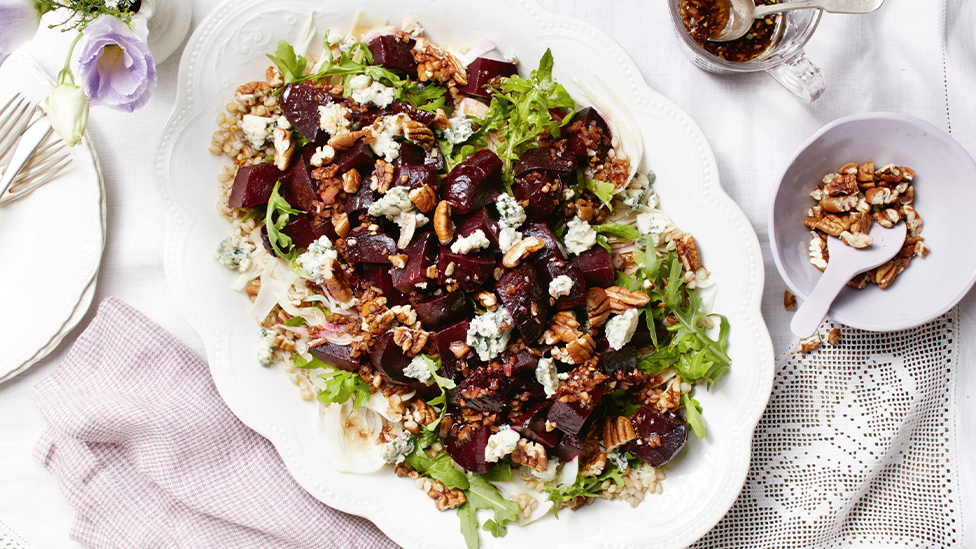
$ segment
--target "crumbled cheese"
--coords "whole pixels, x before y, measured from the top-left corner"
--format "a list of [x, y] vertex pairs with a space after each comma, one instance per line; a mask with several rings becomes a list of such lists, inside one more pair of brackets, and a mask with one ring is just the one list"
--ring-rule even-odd
[[473, 348], [478, 355], [480, 360], [487, 362], [493, 359], [503, 352], [508, 343], [512, 329], [513, 322], [508, 312], [503, 308], [499, 307], [496, 311], [490, 311], [476, 317], [470, 321], [465, 343]]
[[524, 210], [513, 197], [505, 193], [501, 193], [494, 203], [499, 214], [499, 222], [501, 226], [515, 229], [522, 225], [526, 220], [526, 215]]
[[404, 375], [425, 383], [431, 378], [431, 372], [427, 360], [421, 355], [416, 355], [403, 371]]
[[515, 230], [514, 228], [507, 227], [501, 229], [498, 235], [499, 247], [502, 253], [506, 253], [513, 245], [521, 240], [523, 236], [521, 232]]
[[306, 275], [320, 285], [324, 283], [322, 272], [323, 267], [330, 263], [338, 259], [337, 253], [328, 237], [323, 235], [309, 245], [306, 252], [299, 255], [296, 259], [296, 263]]
[[596, 243], [597, 232], [592, 228], [588, 222], [582, 220], [577, 216], [568, 223], [568, 230], [565, 236], [564, 241], [567, 251], [575, 255], [579, 255], [593, 247]]
[[549, 293], [551, 297], [556, 298], [563, 296], [567, 296], [571, 293], [574, 283], [572, 279], [566, 275], [559, 275], [552, 280], [549, 285]]
[[637, 219], [637, 228], [640, 233], [650, 237], [652, 242], [655, 247], [665, 244], [667, 235], [676, 230], [676, 228], [670, 218], [664, 213], [658, 210], [654, 210], [650, 212], [638, 214]]
[[413, 452], [415, 447], [411, 436], [408, 431], [401, 431], [399, 435], [389, 442], [383, 445], [381, 458], [388, 463], [395, 464], [401, 463], [407, 456]]
[[334, 148], [328, 145], [323, 145], [325, 146], [317, 147], [310, 159], [310, 164], [315, 167], [319, 167], [331, 163], [335, 157], [335, 152]]
[[438, 131], [446, 141], [451, 144], [458, 144], [467, 141], [473, 134], [475, 130], [473, 122], [462, 114], [459, 114], [449, 119], [450, 128]]
[[622, 202], [628, 207], [635, 210], [646, 204], [646, 199], [649, 198], [650, 188], [653, 183], [656, 176], [652, 171], [647, 174], [638, 174], [630, 181], [629, 186], [620, 193], [622, 197]]
[[242, 272], [246, 271], [251, 265], [251, 253], [255, 248], [244, 238], [237, 235], [233, 235], [228, 237], [221, 241], [213, 255], [218, 259], [220, 263], [230, 269]]
[[484, 231], [479, 229], [465, 237], [459, 237], [451, 246], [451, 251], [464, 255], [474, 251], [484, 249], [490, 246], [490, 242], [486, 237]]
[[623, 313], [614, 316], [607, 321], [605, 331], [608, 342], [614, 350], [619, 350], [631, 340], [637, 328], [640, 310], [636, 309], [629, 309]]
[[501, 425], [498, 433], [491, 435], [488, 440], [485, 450], [485, 460], [488, 462], [496, 462], [500, 459], [509, 454], [515, 449], [520, 437], [519, 433], [507, 425]]
[[329, 103], [331, 104], [317, 107], [320, 115], [319, 126], [331, 136], [334, 137], [348, 132], [350, 127], [350, 117], [348, 109], [340, 103]]
[[607, 453], [607, 460], [622, 472], [627, 471], [630, 467], [625, 455], [625, 451], [621, 448], [617, 448]]
[[408, 35], [416, 38], [421, 37], [424, 33], [424, 29], [416, 20], [412, 15], [408, 14], [404, 16], [401, 25], [401, 30]]
[[349, 85], [352, 99], [361, 105], [366, 105], [371, 103], [382, 108], [386, 108], [392, 103], [395, 98], [395, 89], [374, 81], [367, 75], [358, 75], [350, 80]]
[[374, 141], [369, 144], [375, 155], [382, 156], [387, 162], [391, 162], [399, 156], [400, 147], [400, 143], [393, 138], [403, 135], [403, 125], [409, 118], [403, 114], [396, 115], [388, 115], [376, 120], [370, 130]]
[[564, 201], [568, 201], [572, 199], [575, 194], [575, 191], [568, 188], [564, 190], [563, 195]]
[[255, 149], [261, 150], [265, 148], [270, 140], [273, 132], [276, 126], [276, 119], [247, 114], [243, 118], [241, 124], [241, 128], [246, 138]]
[[285, 130], [292, 129], [292, 127], [290, 123], [285, 115], [281, 115], [276, 118], [278, 128], [285, 129]]
[[376, 217], [384, 216], [391, 220], [400, 213], [411, 211], [414, 207], [408, 196], [409, 188], [404, 186], [391, 187], [382, 197], [381, 197], [372, 204], [368, 210], [369, 215]]
[[552, 397], [555, 393], [559, 382], [557, 370], [551, 358], [540, 358], [537, 363], [536, 372], [536, 380], [543, 386], [547, 398]]
[[274, 360], [274, 343], [275, 333], [267, 328], [261, 328], [259, 332], [260, 340], [257, 356], [259, 362], [262, 366], [267, 367], [271, 366]]
[[538, 471], [529, 467], [529, 472], [532, 477], [541, 482], [547, 483], [553, 481], [556, 477], [560, 464], [559, 460], [553, 458], [547, 459], [547, 467], [545, 471]]

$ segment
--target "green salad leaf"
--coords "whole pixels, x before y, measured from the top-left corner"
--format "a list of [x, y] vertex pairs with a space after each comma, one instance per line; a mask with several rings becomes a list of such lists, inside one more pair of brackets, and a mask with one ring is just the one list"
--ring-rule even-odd
[[285, 326], [294, 327], [298, 327], [304, 325], [306, 322], [305, 318], [300, 316], [295, 316], [290, 318], [283, 323]]
[[702, 408], [698, 402], [687, 394], [683, 394], [683, 400], [687, 422], [697, 437], [703, 439], [706, 434], [706, 428], [701, 414]]
[[[546, 489], [549, 500], [555, 503], [571, 500], [581, 496], [586, 497], [605, 497], [598, 493], [601, 491], [603, 482], [607, 480], [611, 480], [618, 486], [624, 486], [623, 472], [615, 467], [608, 464], [603, 473], [594, 477], [585, 477], [578, 475], [575, 482], [570, 486], [565, 488], [561, 488], [547, 484]], [[553, 513], [558, 518], [557, 510], [553, 506]]]
[[370, 385], [360, 377], [358, 373], [339, 370], [335, 370], [318, 375], [318, 377], [326, 380], [327, 388], [316, 397], [318, 401], [327, 404], [333, 403], [338, 404], [343, 404], [352, 397], [354, 409], [358, 409], [367, 403], [373, 394], [369, 390]]
[[302, 369], [331, 368], [331, 366], [323, 361], [313, 356], [311, 360], [306, 360], [300, 353], [295, 353], [293, 361], [295, 366]]
[[586, 178], [584, 181], [585, 187], [589, 190], [609, 208], [612, 213], [613, 210], [612, 203], [614, 187], [612, 183]]
[[615, 223], [604, 223], [606, 224], [594, 225], [592, 227], [597, 233], [601, 234], [629, 240], [636, 240], [641, 236], [638, 230], [632, 226]]
[[276, 254], [290, 261], [295, 257], [295, 253], [292, 239], [282, 231], [289, 221], [291, 215], [305, 214], [306, 212], [291, 207], [288, 203], [279, 193], [281, 182], [277, 181], [268, 202], [265, 217], [265, 225], [267, 229], [269, 240]]
[[485, 522], [484, 529], [496, 537], [503, 536], [506, 532], [507, 523], [517, 520], [519, 512], [519, 506], [513, 501], [503, 498], [497, 489], [479, 475], [468, 473], [469, 487], [464, 490], [466, 501], [458, 509], [457, 513], [461, 523], [461, 532], [464, 537], [468, 549], [477, 549], [480, 545], [478, 530], [479, 525], [477, 514], [478, 509], [488, 509], [493, 511], [493, 518]]
[[294, 49], [287, 41], [279, 41], [277, 50], [275, 54], [266, 54], [269, 59], [275, 64], [282, 76], [285, 84], [300, 82], [308, 78], [304, 74], [307, 64], [306, 58], [296, 55]]

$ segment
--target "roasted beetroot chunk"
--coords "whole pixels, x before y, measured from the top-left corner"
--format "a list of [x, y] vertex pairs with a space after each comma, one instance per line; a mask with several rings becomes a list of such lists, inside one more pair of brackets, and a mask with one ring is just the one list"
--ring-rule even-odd
[[517, 74], [517, 67], [515, 63], [480, 57], [472, 62], [467, 68], [467, 84], [459, 88], [460, 92], [475, 97], [488, 98], [494, 93], [488, 85], [497, 82], [499, 77], [507, 77]]
[[377, 200], [377, 193], [371, 189], [368, 180], [364, 180], [359, 189], [354, 195], [348, 197], [344, 205], [344, 211], [348, 216], [351, 223], [356, 223], [360, 215], [368, 213], [369, 207]]
[[319, 187], [318, 181], [312, 178], [310, 160], [317, 147], [313, 144], [306, 144], [297, 156], [288, 172], [288, 184], [297, 207], [307, 212], [314, 212], [317, 205], [323, 204], [318, 191]]
[[346, 257], [349, 264], [364, 263], [372, 263], [391, 264], [390, 255], [398, 254], [396, 244], [391, 237], [381, 232], [373, 232], [365, 225], [353, 229], [346, 241]]
[[368, 176], [372, 172], [375, 162], [375, 154], [370, 146], [362, 141], [357, 141], [352, 147], [339, 155], [335, 162], [338, 168], [337, 173], [341, 175], [351, 169], [357, 169], [364, 180], [368, 180]]
[[501, 174], [502, 162], [495, 153], [487, 149], [483, 149], [469, 157], [456, 166], [445, 178], [442, 193], [443, 198], [454, 204], [454, 212], [462, 215], [467, 214], [487, 205], [499, 194], [501, 187]]
[[330, 342], [326, 342], [318, 346], [309, 348], [309, 353], [314, 357], [336, 368], [347, 371], [354, 372], [358, 370], [362, 362], [361, 358], [355, 358], [351, 356], [352, 348], [347, 345], [338, 345]]
[[558, 177], [549, 172], [533, 171], [516, 178], [514, 190], [515, 199], [525, 210], [527, 218], [532, 221], [541, 219], [554, 211], [562, 198], [563, 188], [561, 181]]
[[459, 288], [451, 292], [446, 292], [423, 301], [414, 304], [413, 307], [423, 327], [428, 330], [436, 330], [442, 328], [459, 319], [469, 316], [472, 311], [472, 306], [465, 294]]
[[653, 404], [646, 404], [639, 409], [631, 419], [638, 437], [625, 445], [625, 449], [653, 467], [658, 467], [668, 462], [681, 450], [687, 439], [687, 430], [684, 420], [679, 416], [673, 413], [659, 413]]
[[[430, 151], [426, 151], [421, 147], [412, 143], [405, 142], [400, 144], [400, 154], [394, 162], [395, 167], [405, 164], [434, 166], [435, 171], [440, 171], [444, 166], [443, 158], [438, 147], [433, 147]], [[436, 188], [436, 185], [431, 186]]]
[[545, 248], [530, 256], [529, 261], [539, 269], [543, 271], [547, 269], [548, 262], [552, 259], [566, 260], [566, 256], [559, 244], [555, 236], [547, 224], [542, 222], [536, 222], [528, 225], [524, 230], [524, 237], [536, 237], [543, 241]]
[[404, 375], [403, 371], [409, 364], [411, 360], [393, 340], [393, 331], [378, 335], [375, 342], [368, 353], [375, 368], [381, 372], [390, 380], [396, 383], [409, 385], [418, 380]]
[[261, 164], [241, 166], [237, 171], [228, 204], [231, 208], [247, 208], [267, 203], [276, 183], [285, 177], [285, 172], [281, 172], [273, 163], [261, 163]]
[[363, 263], [357, 268], [354, 277], [358, 277], [355, 283], [360, 284], [367, 283], [380, 293], [386, 298], [386, 306], [391, 307], [398, 305], [405, 305], [409, 301], [405, 295], [393, 287], [393, 280], [390, 276], [390, 266], [377, 263]]
[[426, 285], [430, 281], [427, 276], [428, 267], [435, 266], [439, 249], [439, 244], [435, 235], [431, 231], [415, 237], [414, 241], [404, 251], [408, 258], [403, 269], [393, 268], [391, 272], [393, 285], [404, 294], [417, 289], [418, 284]]
[[572, 260], [572, 263], [583, 272], [587, 287], [598, 286], [604, 288], [613, 285], [615, 278], [611, 255], [607, 250], [599, 246], [595, 246]]
[[394, 100], [391, 105], [391, 110], [392, 114], [406, 114], [413, 120], [428, 126], [435, 120], [436, 114], [431, 112], [422, 110], [415, 108], [409, 104], [398, 100]]
[[539, 443], [548, 448], [554, 448], [559, 442], [562, 435], [560, 431], [556, 430], [547, 431], [545, 425], [549, 410], [552, 405], [552, 401], [544, 401], [534, 406], [512, 420], [511, 427], [517, 430], [524, 437], [528, 439]]
[[442, 329], [434, 333], [434, 340], [437, 345], [439, 354], [441, 358], [443, 370], [450, 372], [459, 372], [461, 369], [461, 363], [464, 359], [458, 356], [458, 352], [464, 351], [470, 354], [470, 351], [465, 349], [466, 343], [467, 333], [469, 329], [469, 324], [468, 320], [462, 320], [452, 325]]
[[560, 439], [553, 453], [560, 459], [565, 462], [569, 461], [578, 456], [581, 452], [585, 442], [583, 439], [577, 436], [564, 433]]
[[415, 42], [414, 40], [405, 36], [399, 40], [396, 35], [388, 34], [376, 37], [369, 41], [368, 46], [372, 54], [374, 63], [388, 68], [398, 69], [408, 73], [415, 72], [417, 65], [411, 52]]
[[513, 172], [516, 177], [532, 171], [541, 171], [550, 172], [559, 176], [568, 176], [577, 168], [576, 158], [570, 154], [553, 147], [539, 147], [527, 150], [521, 157]]
[[619, 372], [621, 374], [633, 371], [636, 366], [636, 345], [626, 345], [618, 351], [610, 348], [606, 341], [604, 340], [598, 343], [597, 350], [599, 354], [599, 365], [602, 371], [612, 378]]
[[304, 84], [286, 84], [278, 102], [289, 123], [307, 139], [312, 142], [320, 145], [326, 142], [330, 136], [320, 126], [321, 115], [318, 107], [332, 104], [336, 99], [321, 88], [317, 88]]
[[446, 247], [441, 247], [438, 262], [438, 284], [445, 285], [451, 280], [457, 281], [464, 291], [473, 292], [480, 288], [492, 275], [496, 263], [494, 257], [488, 253], [462, 255], [454, 252]]
[[547, 271], [545, 278], [545, 282], [547, 289], [549, 282], [560, 276], [567, 276], [571, 280], [573, 284], [568, 295], [555, 298], [554, 306], [556, 310], [563, 310], [572, 309], [585, 306], [586, 302], [586, 285], [585, 278], [581, 270], [569, 262], [559, 259], [552, 258], [546, 265]]
[[600, 384], [588, 393], [590, 397], [586, 403], [579, 400], [573, 401], [562, 401], [557, 398], [548, 414], [548, 420], [564, 433], [578, 435], [582, 429], [584, 424], [596, 407], [597, 403], [606, 391], [606, 384]]
[[514, 323], [526, 342], [536, 342], [544, 331], [548, 321], [549, 303], [548, 291], [543, 290], [535, 269], [528, 263], [524, 263], [505, 274], [498, 281], [496, 286], [497, 292], [505, 308], [512, 317]]
[[498, 217], [493, 213], [493, 208], [485, 207], [459, 222], [454, 235], [458, 238], [466, 237], [479, 230], [483, 232], [491, 244], [491, 249], [497, 249], [498, 245]]
[[482, 366], [472, 372], [457, 385], [457, 390], [452, 392], [452, 402], [460, 406], [488, 413], [495, 413], [501, 411], [505, 404], [506, 398], [506, 379], [501, 372], [493, 370], [488, 366]]
[[535, 370], [539, 359], [531, 353], [528, 349], [524, 349], [515, 355], [505, 354], [499, 361], [506, 375], [513, 377], [524, 377], [535, 380]]
[[[610, 148], [612, 135], [605, 121], [597, 111], [590, 107], [586, 107], [575, 114], [569, 126], [571, 130], [567, 148], [568, 152], [576, 156], [581, 163], [597, 160], [602, 161]], [[594, 151], [593, 155], [588, 154], [590, 150]]]
[[467, 430], [466, 436], [461, 436], [461, 431], [467, 424], [463, 423], [461, 416], [455, 413], [449, 413], [440, 424], [439, 438], [446, 451], [457, 464], [469, 471], [481, 474], [487, 473], [490, 467], [486, 460], [485, 451], [490, 433], [489, 428], [485, 427]]
[[436, 190], [437, 182], [437, 169], [431, 165], [425, 165], [401, 164], [395, 168], [394, 175], [393, 186], [405, 186], [411, 189], [417, 188], [426, 185]]

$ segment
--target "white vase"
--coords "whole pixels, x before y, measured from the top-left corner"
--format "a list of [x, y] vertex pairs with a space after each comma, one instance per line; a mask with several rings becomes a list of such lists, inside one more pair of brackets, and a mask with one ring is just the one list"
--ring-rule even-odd
[[145, 19], [149, 31], [148, 44], [156, 65], [160, 64], [179, 48], [190, 29], [192, 12], [190, 0], [142, 0], [140, 10], [132, 17]]

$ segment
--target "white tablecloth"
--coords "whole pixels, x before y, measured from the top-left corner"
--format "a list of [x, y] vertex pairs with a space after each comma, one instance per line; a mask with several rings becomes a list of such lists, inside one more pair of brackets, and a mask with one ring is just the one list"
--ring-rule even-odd
[[[789, 316], [782, 308], [783, 284], [770, 259], [766, 223], [767, 204], [779, 170], [798, 145], [821, 126], [838, 117], [860, 112], [884, 110], [915, 115], [949, 131], [970, 153], [976, 155], [976, 104], [968, 97], [976, 82], [976, 3], [971, 0], [890, 0], [875, 14], [857, 17], [825, 14], [817, 33], [806, 48], [809, 57], [823, 68], [828, 87], [823, 97], [811, 105], [799, 103], [764, 74], [723, 77], [701, 72], [682, 56], [663, 1], [614, 0], [609, 2], [545, 0], [547, 8], [584, 19], [611, 34], [635, 58], [649, 84], [682, 107], [700, 124], [716, 155], [725, 189], [740, 204], [759, 234], [767, 267], [763, 309], [778, 355], [790, 347]], [[130, 116], [93, 108], [88, 129], [101, 158], [108, 194], [108, 237], [94, 303], [108, 296], [118, 297], [147, 315], [205, 360], [203, 343], [182, 318], [168, 292], [162, 268], [163, 221], [151, 180], [151, 163], [158, 132], [174, 104], [178, 53], [159, 66], [159, 85], [147, 107]], [[95, 307], [57, 350], [26, 373], [0, 386], [0, 521], [35, 547], [79, 547], [68, 536], [74, 513], [55, 486], [53, 477], [29, 456], [45, 423], [28, 391], [53, 370], [94, 312]], [[972, 458], [976, 453], [976, 373], [965, 367], [975, 363], [976, 296], [970, 294], [960, 306], [960, 350], [957, 394], [960, 480], [966, 540], [976, 540], [976, 466]], [[53, 76], [61, 68], [69, 37], [45, 29], [26, 49]], [[194, 27], [218, 0], [194, 0]]]

